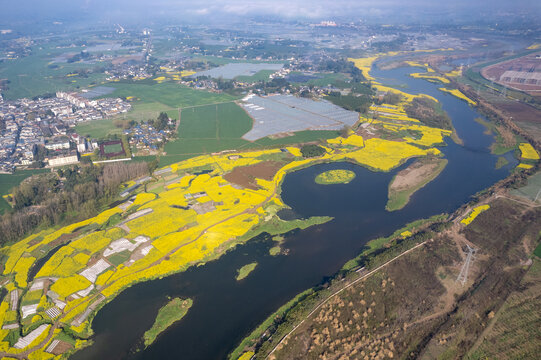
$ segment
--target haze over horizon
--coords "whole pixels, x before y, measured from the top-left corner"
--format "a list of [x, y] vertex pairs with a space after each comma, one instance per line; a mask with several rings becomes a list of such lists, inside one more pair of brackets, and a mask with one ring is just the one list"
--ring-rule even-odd
[[0, 0], [0, 6], [3, 10], [0, 16], [0, 27], [8, 27], [13, 24], [60, 21], [65, 22], [90, 21], [106, 23], [121, 21], [129, 23], [170, 20], [176, 19], [188, 23], [206, 23], [220, 21], [237, 21], [246, 17], [253, 18], [263, 17], [276, 19], [317, 21], [318, 20], [367, 21], [395, 23], [399, 22], [438, 23], [442, 21], [452, 23], [485, 22], [497, 19], [504, 22], [510, 12], [527, 20], [538, 17], [541, 13], [541, 2], [531, 0], [520, 0], [511, 2], [504, 0], [489, 1], [485, 0], [472, 2], [467, 0], [449, 1], [435, 1], [417, 0], [409, 1], [406, 6], [399, 0], [362, 0], [358, 1], [338, 0], [331, 2], [320, 0], [307, 1], [303, 0], [290, 1], [286, 0], [276, 0], [271, 2], [258, 0], [218, 0], [210, 2], [201, 0], [188, 1], [160, 0], [150, 2], [141, 0], [132, 1], [126, 0], [107, 1], [103, 0], [55, 0], [45, 1], [25, 0], [16, 2], [5, 0]]

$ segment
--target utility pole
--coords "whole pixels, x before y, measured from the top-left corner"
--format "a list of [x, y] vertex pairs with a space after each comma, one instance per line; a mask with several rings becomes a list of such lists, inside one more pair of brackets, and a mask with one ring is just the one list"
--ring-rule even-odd
[[457, 282], [461, 282], [462, 286], [464, 286], [467, 281], [470, 265], [474, 257], [475, 253], [478, 249], [473, 248], [468, 245], [466, 245], [468, 252], [466, 259], [456, 280]]

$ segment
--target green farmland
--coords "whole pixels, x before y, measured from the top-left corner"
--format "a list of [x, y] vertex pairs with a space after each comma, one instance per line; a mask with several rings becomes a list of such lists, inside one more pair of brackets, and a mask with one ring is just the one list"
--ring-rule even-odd
[[117, 89], [112, 94], [108, 94], [107, 97], [128, 97], [132, 96], [136, 98], [135, 107], [137, 109], [151, 111], [160, 111], [207, 104], [230, 101], [234, 99], [232, 96], [225, 94], [220, 94], [199, 90], [195, 90], [172, 81], [158, 83], [153, 80], [141, 80], [143, 81], [125, 82], [116, 82], [106, 84]]
[[[78, 71], [91, 69], [102, 64], [68, 63], [52, 63], [53, 58], [66, 52], [78, 52], [83, 48], [58, 49], [52, 46], [42, 48], [34, 47], [30, 56], [14, 60], [5, 60], [0, 67], [0, 79], [5, 79], [9, 80], [8, 89], [2, 92], [6, 100], [11, 100], [19, 98], [30, 98], [48, 93], [53, 93], [57, 91], [73, 91], [90, 86], [90, 85], [99, 84], [105, 81], [106, 75], [102, 73], [93, 73], [83, 76], [79, 76]], [[77, 74], [74, 76], [66, 76], [69, 74]]]
[[35, 174], [51, 171], [47, 169], [40, 169], [38, 170], [31, 170], [17, 171], [13, 174], [0, 174], [0, 214], [7, 210], [11, 208], [10, 206], [2, 196], [9, 194], [10, 190], [14, 187], [19, 185], [23, 180]]
[[253, 120], [234, 102], [194, 107], [183, 109], [181, 113], [181, 118], [178, 130], [178, 139], [165, 145], [166, 155], [160, 158], [160, 166], [165, 166], [169, 164], [204, 154], [226, 150], [240, 149], [244, 150], [252, 148], [258, 149], [277, 146], [332, 138], [338, 136], [338, 131], [301, 131], [292, 136], [275, 139], [265, 138], [252, 142], [242, 139], [243, 135], [251, 129]]

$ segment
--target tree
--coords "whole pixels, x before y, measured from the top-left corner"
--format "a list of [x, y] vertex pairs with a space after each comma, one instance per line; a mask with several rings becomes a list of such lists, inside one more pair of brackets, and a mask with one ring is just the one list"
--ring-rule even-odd
[[310, 145], [305, 145], [301, 147], [301, 152], [304, 158], [318, 157], [326, 153], [326, 150], [320, 146], [312, 144], [308, 144]]
[[152, 126], [158, 131], [159, 131], [166, 129], [168, 126], [169, 118], [166, 112], [161, 112], [156, 120], [152, 121]]

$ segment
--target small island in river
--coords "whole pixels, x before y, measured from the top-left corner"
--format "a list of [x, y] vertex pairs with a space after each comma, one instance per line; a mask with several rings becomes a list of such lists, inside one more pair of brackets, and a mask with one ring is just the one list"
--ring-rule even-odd
[[448, 160], [440, 158], [425, 159], [416, 161], [406, 168], [397, 173], [389, 185], [388, 198], [386, 209], [390, 211], [400, 210], [408, 204], [410, 198], [414, 193], [433, 180], [441, 173], [447, 164]]
[[253, 262], [244, 266], [237, 270], [237, 273], [236, 280], [239, 281], [245, 278], [255, 269], [258, 264], [257, 262]]
[[356, 176], [354, 172], [349, 170], [344, 170], [341, 169], [337, 170], [331, 170], [321, 173], [315, 177], [315, 183], [325, 185], [336, 184], [346, 184], [352, 181]]
[[173, 298], [164, 306], [160, 309], [153, 325], [149, 330], [144, 333], [144, 342], [146, 348], [153, 343], [158, 336], [176, 322], [183, 318], [191, 307], [193, 303], [192, 299]]

